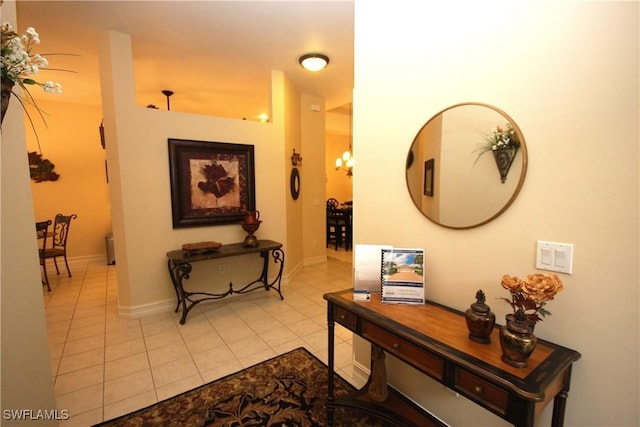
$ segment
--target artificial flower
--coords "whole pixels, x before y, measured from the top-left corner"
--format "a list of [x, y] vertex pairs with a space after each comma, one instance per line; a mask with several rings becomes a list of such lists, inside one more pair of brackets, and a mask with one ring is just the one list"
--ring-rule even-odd
[[512, 306], [514, 314], [524, 313], [530, 322], [535, 323], [544, 319], [541, 318], [552, 314], [544, 308], [547, 302], [553, 300], [557, 294], [563, 290], [563, 284], [560, 278], [554, 274], [529, 274], [524, 281], [515, 276], [504, 275], [501, 280], [502, 287], [509, 291], [511, 295], [511, 299], [501, 298]]

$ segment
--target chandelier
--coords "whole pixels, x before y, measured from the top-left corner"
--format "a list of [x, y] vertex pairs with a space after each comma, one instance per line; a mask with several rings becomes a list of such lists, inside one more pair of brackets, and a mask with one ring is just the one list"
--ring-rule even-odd
[[336, 171], [342, 169], [346, 171], [348, 177], [352, 177], [353, 175], [354, 157], [353, 157], [351, 145], [350, 145], [348, 150], [343, 153], [342, 156], [337, 158], [335, 163], [336, 167]]
[[346, 171], [347, 176], [350, 178], [353, 176], [354, 158], [351, 145], [352, 139], [352, 104], [350, 104], [349, 119], [349, 139], [350, 141], [348, 150], [343, 153], [341, 157], [336, 158], [335, 165], [337, 170], [341, 169]]

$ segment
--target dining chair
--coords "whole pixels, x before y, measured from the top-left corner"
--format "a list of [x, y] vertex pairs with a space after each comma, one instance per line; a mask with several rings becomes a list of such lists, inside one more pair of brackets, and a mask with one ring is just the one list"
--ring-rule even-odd
[[336, 251], [341, 244], [345, 238], [346, 228], [346, 224], [343, 213], [338, 208], [339, 202], [334, 198], [329, 198], [326, 203], [326, 244], [327, 248], [332, 242]]
[[42, 280], [42, 284], [47, 286], [48, 291], [51, 291], [46, 269], [46, 263], [45, 252], [49, 231], [49, 227], [52, 223], [51, 219], [46, 221], [36, 222], [36, 231], [38, 240], [40, 240], [41, 244], [38, 250], [40, 266], [42, 266], [43, 270], [44, 280]]
[[344, 202], [345, 207], [341, 209], [345, 224], [345, 231], [344, 236], [345, 250], [353, 250], [353, 211], [352, 204], [348, 204]]
[[44, 250], [44, 259], [54, 258], [53, 259], [57, 274], [59, 274], [59, 268], [57, 262], [57, 257], [63, 257], [68, 274], [70, 278], [72, 275], [68, 264], [67, 255], [67, 244], [70, 226], [72, 220], [77, 218], [77, 214], [73, 214], [66, 216], [61, 214], [57, 214], [54, 220], [52, 246]]

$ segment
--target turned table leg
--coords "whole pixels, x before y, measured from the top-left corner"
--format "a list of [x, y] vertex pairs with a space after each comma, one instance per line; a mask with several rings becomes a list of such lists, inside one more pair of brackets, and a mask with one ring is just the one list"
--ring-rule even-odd
[[388, 396], [387, 379], [385, 360], [385, 354], [383, 349], [375, 344], [371, 343], [371, 373], [368, 394], [371, 399], [377, 402], [382, 402], [386, 401]]

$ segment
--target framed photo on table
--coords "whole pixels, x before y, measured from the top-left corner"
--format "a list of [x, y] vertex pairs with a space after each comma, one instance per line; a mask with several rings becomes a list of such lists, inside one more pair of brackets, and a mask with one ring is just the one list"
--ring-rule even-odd
[[236, 223], [242, 220], [247, 211], [255, 211], [255, 182], [254, 145], [174, 139], [168, 140], [173, 228], [192, 227]]

